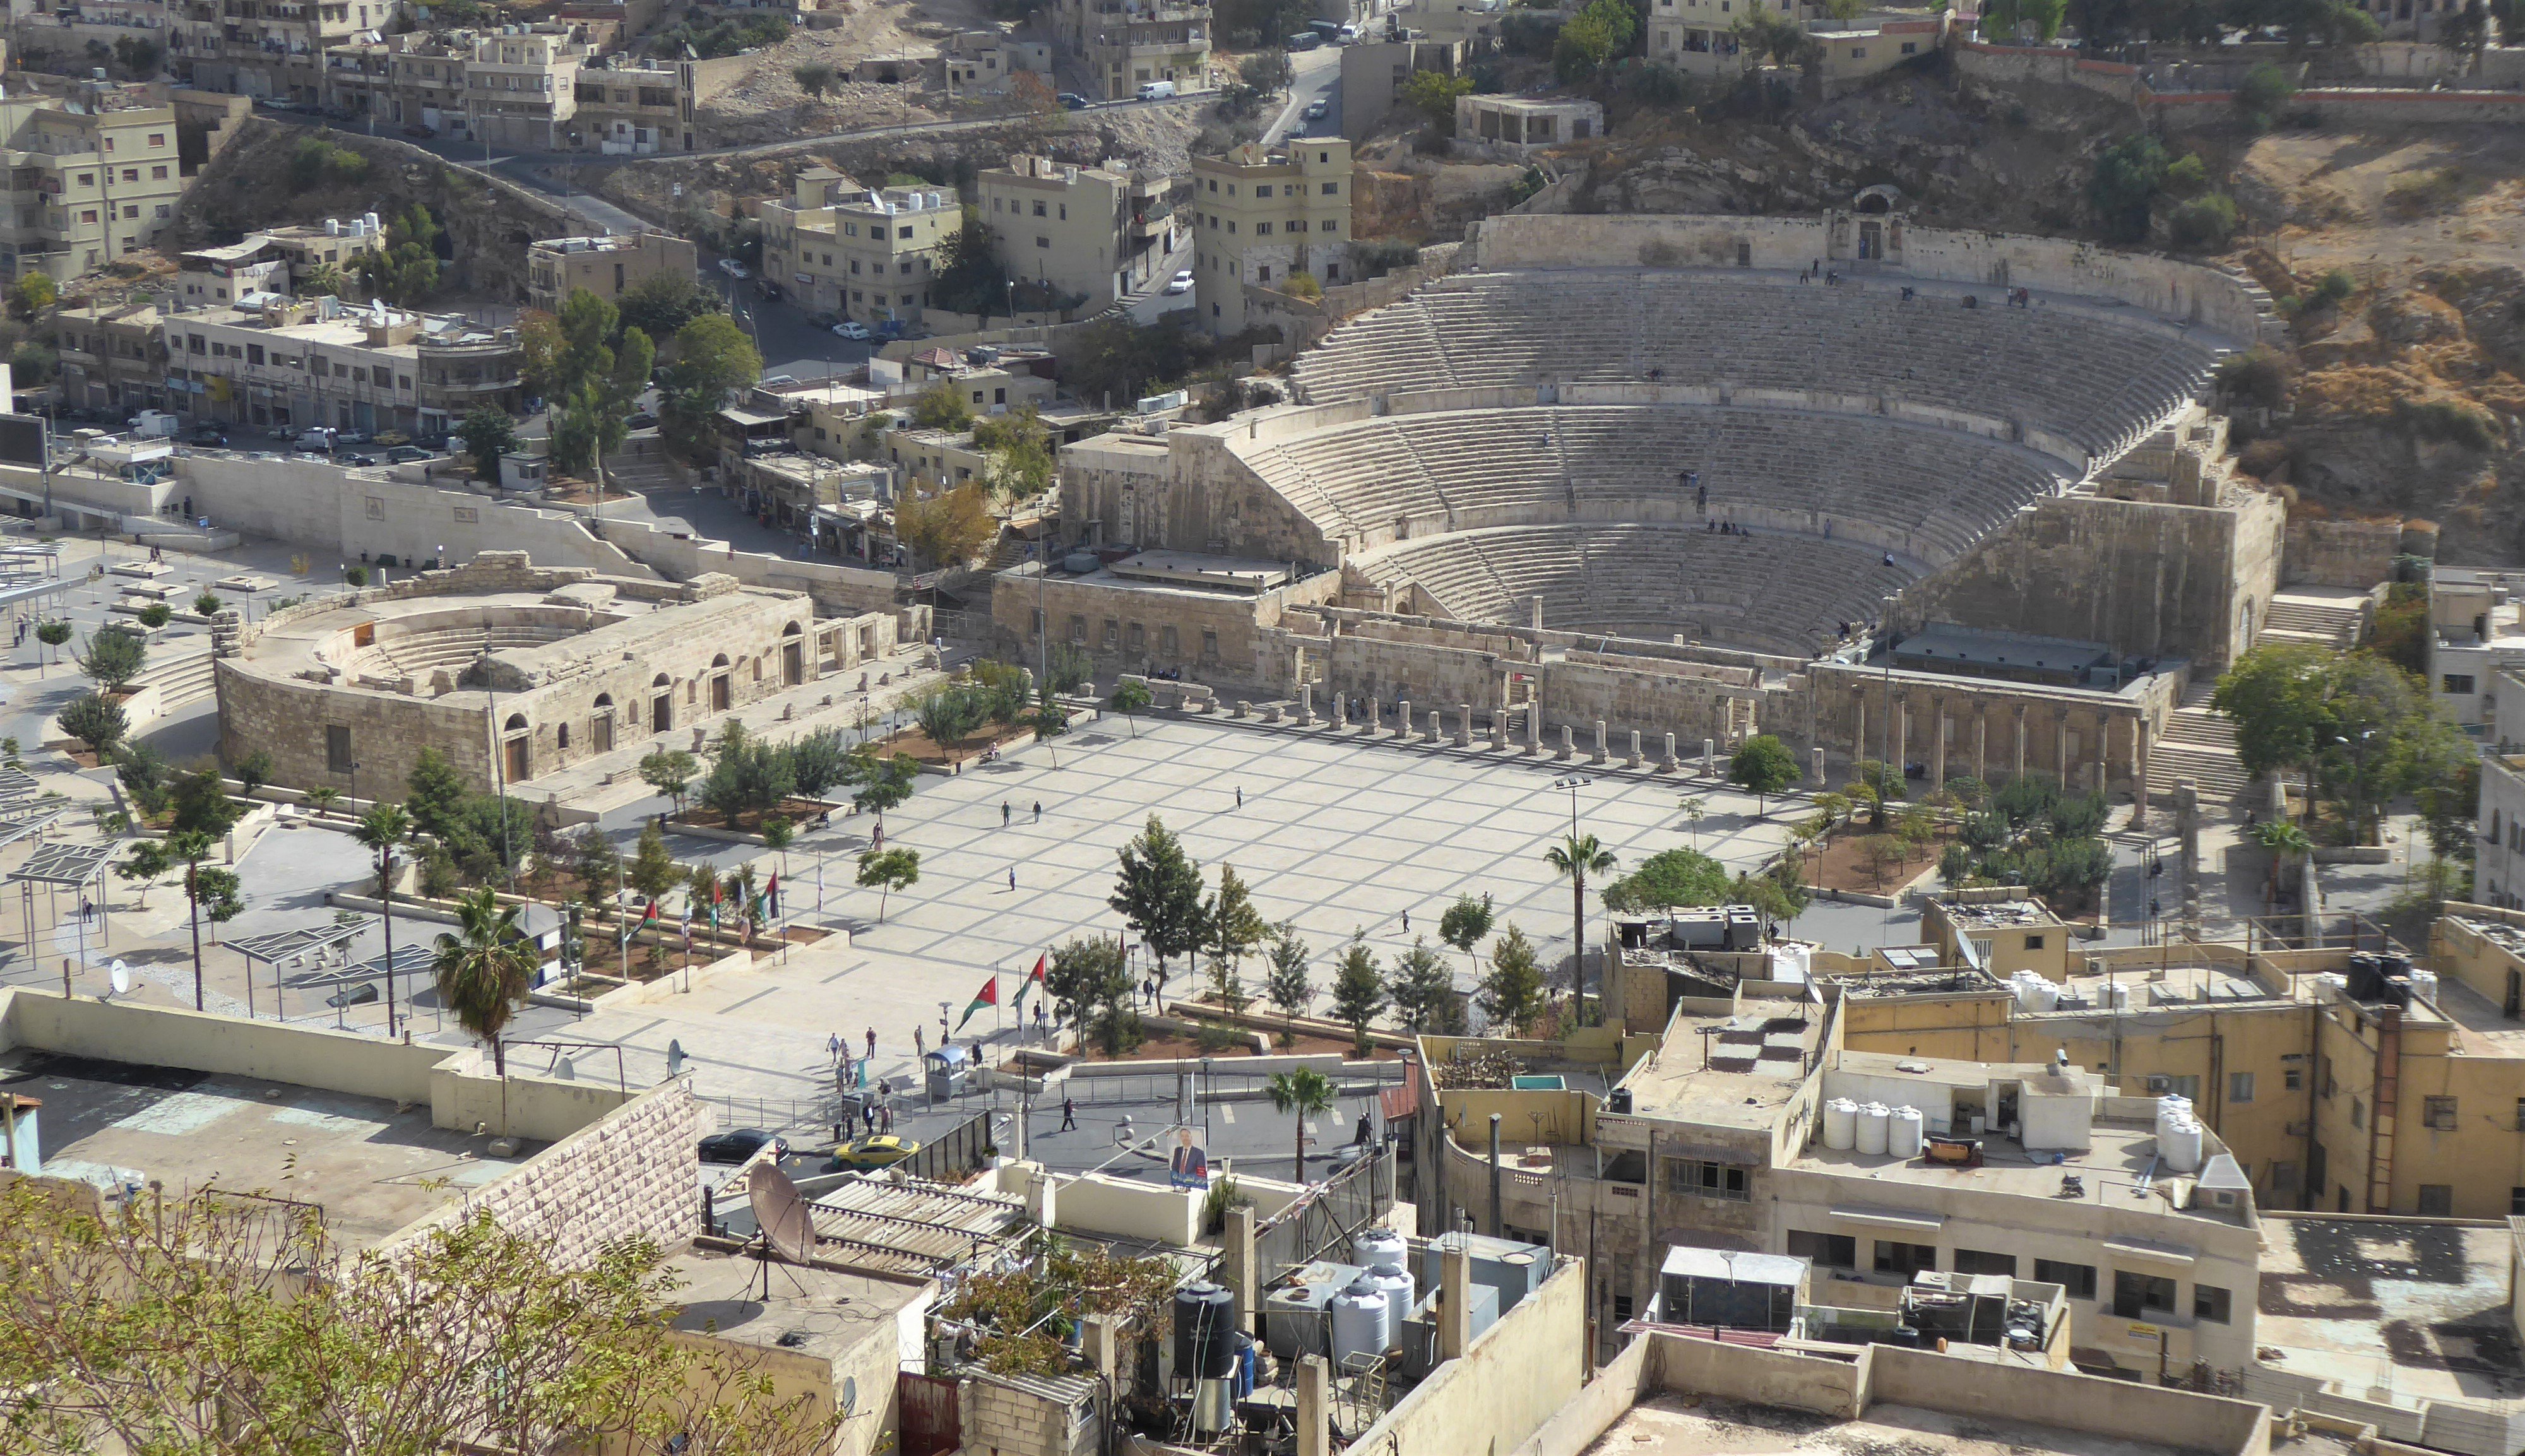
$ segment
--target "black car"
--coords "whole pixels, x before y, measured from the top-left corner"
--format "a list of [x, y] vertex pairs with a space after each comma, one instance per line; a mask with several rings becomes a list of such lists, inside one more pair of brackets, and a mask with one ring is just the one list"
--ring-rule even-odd
[[788, 1145], [784, 1140], [765, 1130], [748, 1128], [727, 1131], [703, 1140], [699, 1145], [699, 1156], [703, 1162], [732, 1164], [745, 1162], [767, 1143], [774, 1145], [774, 1158], [787, 1155]]
[[229, 443], [226, 431], [215, 424], [203, 424], [193, 427], [189, 433], [189, 443], [197, 446], [212, 447], [224, 447]]
[[1062, 92], [1058, 96], [1058, 100], [1062, 106], [1068, 110], [1074, 111], [1088, 108], [1091, 104], [1088, 98], [1076, 93]]
[[635, 430], [653, 428], [657, 427], [659, 423], [658, 417], [650, 412], [644, 410], [632, 413], [626, 416], [623, 422], [627, 429]]

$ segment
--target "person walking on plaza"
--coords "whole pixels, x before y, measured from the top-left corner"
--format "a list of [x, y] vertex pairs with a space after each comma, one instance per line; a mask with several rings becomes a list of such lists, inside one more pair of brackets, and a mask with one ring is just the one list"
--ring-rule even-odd
[[828, 1056], [838, 1063], [843, 1059], [843, 1048], [837, 1033], [828, 1034]]
[[1064, 1095], [1063, 1106], [1064, 1116], [1060, 1131], [1070, 1131], [1076, 1128], [1074, 1098]]
[[872, 1027], [866, 1029], [866, 1055], [872, 1059], [876, 1046], [876, 1035]]
[[1016, 879], [1013, 865], [1007, 873], [1009, 892], [1014, 893], [1016, 889]]
[[1007, 827], [1011, 824], [1012, 812], [1011, 802], [1004, 801], [1002, 807], [1003, 826]]
[[1241, 784], [1235, 788], [1235, 804], [1240, 810], [1242, 805], [1242, 795]]
[[916, 1023], [915, 1028], [916, 1055], [917, 1057], [925, 1054], [925, 1036], [924, 1029]]
[[1033, 822], [1039, 825], [1042, 818], [1043, 808], [1039, 801], [1033, 803]]

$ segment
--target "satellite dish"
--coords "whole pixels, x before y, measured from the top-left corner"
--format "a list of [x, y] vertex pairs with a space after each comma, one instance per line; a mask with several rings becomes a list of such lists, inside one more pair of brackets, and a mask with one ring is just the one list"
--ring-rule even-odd
[[748, 1200], [767, 1245], [784, 1259], [800, 1264], [812, 1262], [817, 1239], [809, 1209], [790, 1178], [773, 1163], [759, 1160], [748, 1169]]
[[841, 1414], [847, 1417], [855, 1413], [857, 1394], [856, 1378], [846, 1376], [841, 1392], [840, 1405]]
[[129, 972], [124, 959], [118, 958], [112, 962], [110, 969], [110, 979], [113, 993], [118, 995], [128, 995], [131, 987]]
[[669, 1077], [679, 1076], [686, 1061], [687, 1057], [678, 1040], [670, 1040], [667, 1054], [667, 1066]]

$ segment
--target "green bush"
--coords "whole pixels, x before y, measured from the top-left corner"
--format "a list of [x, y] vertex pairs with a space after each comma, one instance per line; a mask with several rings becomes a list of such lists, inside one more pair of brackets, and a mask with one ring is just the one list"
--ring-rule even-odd
[[1350, 250], [1350, 258], [1361, 278], [1375, 278], [1399, 268], [1414, 266], [1419, 262], [1419, 250], [1417, 246], [1397, 239], [1376, 239], [1354, 243]]
[[2334, 305], [2346, 300], [2354, 292], [2355, 284], [2351, 274], [2342, 269], [2334, 269], [2325, 273], [2315, 286], [2306, 296], [2312, 303]]
[[1511, 12], [1499, 22], [1500, 42], [1503, 50], [1511, 55], [1538, 58], [1552, 56], [1561, 25], [1560, 22], [1555, 17]]
[[2162, 183], [2170, 163], [2162, 146], [2152, 136], [2137, 133], [2099, 154], [2089, 184], [2089, 200], [2098, 213], [2104, 229], [2116, 241], [2138, 241], [2147, 235], [2150, 205]]
[[1642, 105], [1672, 108], [1687, 105], [1693, 95], [1690, 81], [1675, 68], [1658, 62], [1641, 61], [1628, 67], [1622, 77], [1622, 88], [1625, 95]]
[[2170, 238], [2179, 247], [2198, 250], [2219, 250], [2227, 246], [2241, 225], [2240, 214], [2233, 200], [2224, 194], [2214, 193], [2186, 203], [2174, 212], [2169, 221]]
[[2267, 125], [2270, 118], [2297, 93], [2297, 86], [2277, 65], [2265, 62], [2253, 67], [2239, 84], [2234, 95], [2235, 105], [2258, 125]]
[[366, 179], [369, 168], [367, 158], [316, 135], [301, 139], [291, 159], [290, 177], [295, 189], [309, 191], [326, 187], [343, 187], [355, 185]]
[[2402, 427], [2416, 439], [2454, 444], [2473, 451], [2490, 451], [2499, 441], [2499, 429], [2494, 417], [2479, 406], [2457, 399], [2402, 401], [2397, 411]]
[[2237, 402], [2265, 408], [2276, 408], [2284, 401], [2286, 393], [2286, 375], [2278, 356], [2269, 349], [2258, 347], [2229, 356], [2217, 364], [2215, 376], [2219, 388]]
[[2197, 195], [2208, 187], [2207, 168], [2198, 153], [2186, 155], [2167, 166], [2162, 184], [2165, 190], [2178, 196], [2188, 197]]

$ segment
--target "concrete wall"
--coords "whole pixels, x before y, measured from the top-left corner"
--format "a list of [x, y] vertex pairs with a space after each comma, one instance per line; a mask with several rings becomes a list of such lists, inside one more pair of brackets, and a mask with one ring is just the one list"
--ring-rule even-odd
[[2282, 582], [2288, 585], [2314, 585], [2366, 590], [2393, 578], [2395, 559], [2401, 550], [2402, 524], [2399, 519], [2377, 521], [2338, 520], [2292, 515], [2286, 525]]
[[1198, 1241], [1202, 1192], [1089, 1175], [1057, 1183], [1057, 1228], [1142, 1239], [1185, 1247]]
[[432, 1101], [434, 1070], [452, 1057], [445, 1045], [404, 1045], [362, 1034], [235, 1018], [184, 1009], [62, 996], [31, 990], [0, 989], [0, 1048], [27, 1046], [65, 1054], [267, 1080], [378, 1099], [419, 1104]]
[[1580, 1391], [1585, 1367], [1587, 1264], [1568, 1258], [1537, 1289], [1475, 1338], [1463, 1356], [1441, 1366], [1359, 1436], [1354, 1448], [1372, 1451], [1476, 1453], [1513, 1451]]
[[1870, 1346], [1865, 1396], [1872, 1402], [1914, 1405], [1955, 1414], [2042, 1424], [2119, 1439], [2145, 1441], [2222, 1456], [2261, 1456], [2268, 1451], [2268, 1408], [2252, 1402], [2100, 1378], [1963, 1359], [1885, 1345]]
[[994, 651], [1011, 661], [1031, 662], [1038, 646], [1034, 613], [1044, 611], [1053, 643], [1074, 645], [1090, 653], [1100, 673], [1179, 666], [1200, 681], [1261, 682], [1264, 637], [1290, 607], [1313, 606], [1338, 598], [1340, 573], [1326, 571], [1260, 595], [1165, 588], [1106, 576], [1041, 575], [1041, 565], [1030, 562], [998, 574], [991, 597]]
[[[1921, 277], [2110, 298], [2244, 341], [2259, 338], [2268, 303], [2257, 287], [2238, 275], [2154, 255], [2108, 252], [2074, 240], [1906, 226], [1900, 270]], [[1815, 259], [1856, 261], [1855, 233], [1834, 226], [1841, 214], [1815, 218], [1617, 215], [1510, 216], [1484, 219], [1473, 242], [1482, 268], [1633, 267], [1658, 259], [1656, 266], [1739, 266], [1740, 247], [1750, 250], [1749, 267], [1800, 270]]]

